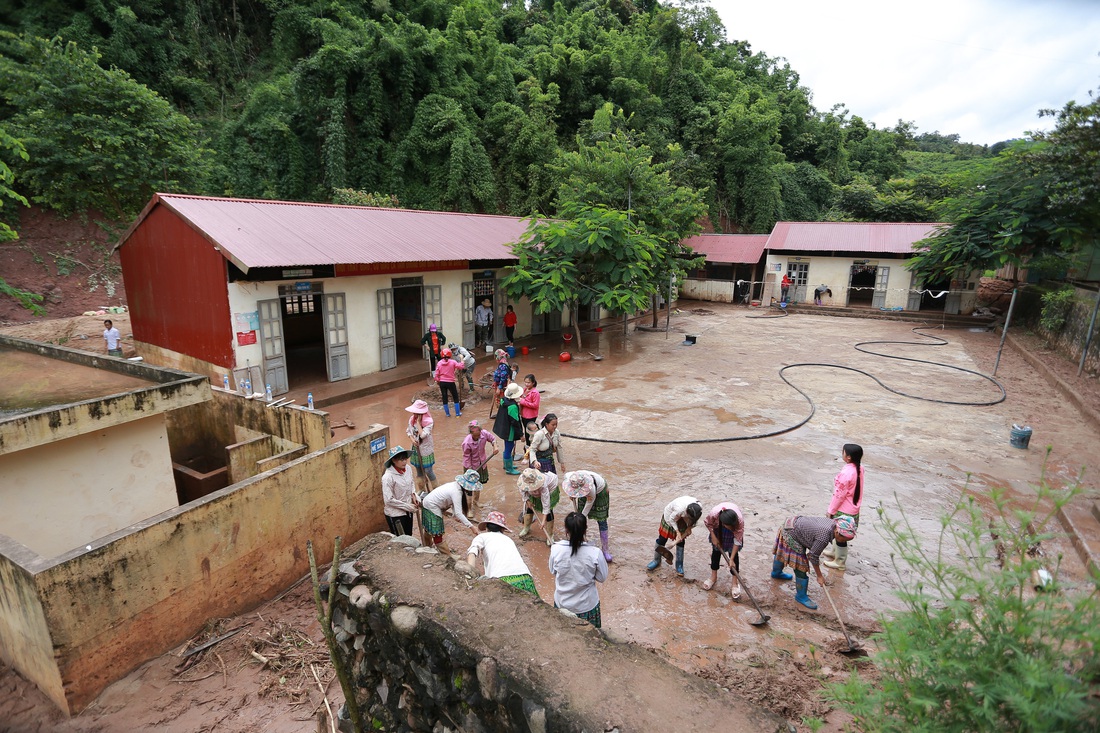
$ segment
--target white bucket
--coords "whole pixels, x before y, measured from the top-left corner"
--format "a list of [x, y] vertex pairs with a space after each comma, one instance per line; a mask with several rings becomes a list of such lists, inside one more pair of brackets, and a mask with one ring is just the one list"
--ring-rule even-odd
[[489, 343], [485, 343], [485, 352], [486, 354], [490, 354], [494, 353], [494, 348], [493, 344]]

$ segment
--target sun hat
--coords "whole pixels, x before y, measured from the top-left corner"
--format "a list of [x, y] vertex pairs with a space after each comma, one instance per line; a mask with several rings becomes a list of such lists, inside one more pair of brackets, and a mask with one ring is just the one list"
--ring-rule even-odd
[[410, 454], [408, 450], [399, 445], [390, 449], [387, 460], [384, 462], [384, 466], [388, 468], [396, 458], [403, 456], [407, 458]]
[[405, 408], [405, 411], [416, 414], [427, 414], [429, 411], [429, 405], [423, 400], [417, 399], [411, 405]]
[[455, 481], [463, 490], [473, 492], [478, 492], [483, 488], [480, 479], [478, 471], [473, 469], [468, 469], [462, 474], [455, 477]]
[[441, 355], [444, 357], [450, 357], [454, 354], [450, 348], [443, 348], [441, 351]]
[[478, 529], [482, 531], [486, 530], [486, 525], [491, 523], [501, 527], [502, 530], [511, 534], [511, 530], [507, 527], [505, 515], [498, 511], [492, 511], [487, 514], [485, 520], [478, 524]]
[[475, 419], [471, 420], [468, 424], [468, 429], [470, 428], [477, 427], [481, 428], [479, 421]]
[[523, 388], [516, 383], [512, 382], [507, 387], [504, 392], [504, 397], [506, 398], [515, 400], [523, 396]]
[[846, 516], [836, 518], [836, 530], [839, 535], [847, 540], [853, 539], [856, 535], [856, 529], [854, 521], [850, 518]]
[[541, 486], [545, 481], [545, 476], [542, 472], [535, 468], [524, 469], [517, 480], [517, 486], [522, 490], [528, 487], [532, 487]]
[[437, 326], [435, 323], [431, 323], [429, 327], [429, 331], [438, 331]]
[[574, 471], [565, 475], [562, 488], [569, 497], [574, 498], [586, 497], [594, 493], [595, 485], [590, 475], [578, 471]]
[[527, 424], [525, 429], [527, 433], [534, 434], [540, 429], [539, 425], [539, 421], [537, 417]]

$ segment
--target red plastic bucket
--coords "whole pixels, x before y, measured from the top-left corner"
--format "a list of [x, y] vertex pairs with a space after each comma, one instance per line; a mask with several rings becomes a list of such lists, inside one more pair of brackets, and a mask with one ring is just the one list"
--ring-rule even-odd
[[529, 347], [525, 346], [522, 346], [520, 350], [521, 355], [528, 355], [529, 353]]
[[562, 333], [562, 338], [565, 343], [568, 344], [573, 340], [573, 334], [569, 333]]

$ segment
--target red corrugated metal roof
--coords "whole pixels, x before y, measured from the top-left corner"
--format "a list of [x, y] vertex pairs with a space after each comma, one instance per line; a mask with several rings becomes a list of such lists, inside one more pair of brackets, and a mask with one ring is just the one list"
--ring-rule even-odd
[[745, 263], [754, 264], [759, 261], [770, 235], [700, 234], [684, 240], [683, 244], [689, 246], [696, 252], [705, 255], [707, 262], [722, 263]]
[[332, 205], [295, 202], [223, 198], [157, 193], [121, 241], [123, 243], [158, 203], [169, 208], [221, 249], [242, 271], [254, 267], [279, 267], [353, 264], [427, 262], [446, 260], [488, 260], [515, 259], [507, 245], [518, 240], [527, 228], [529, 220], [514, 217]]
[[936, 223], [869, 223], [847, 222], [778, 222], [769, 237], [766, 245], [768, 250], [813, 251], [842, 251], [876, 253], [911, 253], [913, 243], [930, 236], [946, 224]]

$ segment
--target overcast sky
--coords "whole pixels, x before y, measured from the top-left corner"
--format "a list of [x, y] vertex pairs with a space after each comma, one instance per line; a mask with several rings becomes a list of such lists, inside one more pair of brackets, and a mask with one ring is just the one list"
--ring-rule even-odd
[[915, 122], [919, 132], [959, 133], [963, 141], [985, 144], [1023, 136], [1026, 131], [1051, 128], [1050, 118], [1037, 118], [1039, 108], [1060, 108], [1068, 101], [1089, 102], [1088, 92], [1100, 86], [1100, 0], [924, 0], [918, 3], [888, 0], [707, 0], [720, 14], [730, 40], [747, 40], [754, 51], [785, 57], [812, 93], [816, 109], [827, 112], [837, 102], [880, 127], [892, 126], [900, 119]]

